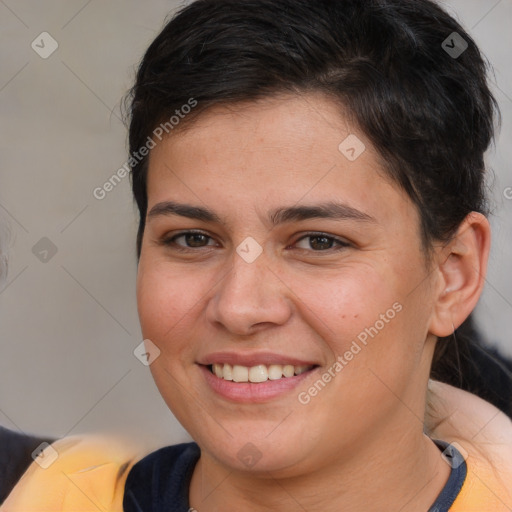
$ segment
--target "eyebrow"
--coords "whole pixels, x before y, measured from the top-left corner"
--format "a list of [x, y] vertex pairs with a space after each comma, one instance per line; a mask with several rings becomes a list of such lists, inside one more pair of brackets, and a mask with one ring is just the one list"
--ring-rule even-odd
[[376, 219], [364, 212], [345, 204], [337, 202], [327, 202], [329, 203], [307, 206], [297, 206], [285, 208], [279, 208], [271, 212], [270, 216], [270, 220], [273, 225], [296, 221], [302, 221], [310, 219], [317, 218], [340, 220], [353, 220], [367, 222], [372, 222], [376, 223]]
[[147, 215], [148, 219], [158, 216], [165, 216], [176, 215], [186, 217], [192, 219], [209, 222], [214, 222], [221, 223], [219, 216], [212, 211], [206, 208], [179, 203], [172, 201], [166, 201], [158, 203], [152, 207], [150, 211]]
[[[376, 219], [368, 214], [350, 206], [339, 202], [330, 202], [321, 204], [308, 206], [297, 206], [278, 208], [271, 211], [269, 215], [270, 223], [274, 226], [284, 223], [302, 221], [316, 218], [340, 220], [352, 220], [376, 223]], [[196, 206], [170, 201], [164, 201], [153, 206], [148, 214], [148, 219], [162, 215], [165, 216], [176, 215], [200, 221], [222, 223], [220, 217], [213, 211], [205, 207]]]

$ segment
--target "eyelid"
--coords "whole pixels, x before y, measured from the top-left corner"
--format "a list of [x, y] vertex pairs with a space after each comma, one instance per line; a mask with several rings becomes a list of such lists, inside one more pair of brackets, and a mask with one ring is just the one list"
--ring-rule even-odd
[[188, 251], [195, 251], [198, 249], [210, 248], [213, 245], [207, 245], [200, 247], [196, 248], [184, 246], [175, 243], [176, 239], [182, 236], [185, 236], [189, 234], [197, 234], [202, 235], [218, 244], [215, 240], [215, 238], [208, 233], [202, 230], [192, 229], [180, 231], [171, 235], [167, 234], [162, 237], [159, 241], [159, 245], [169, 246], [173, 246], [179, 250]]
[[319, 253], [333, 251], [352, 246], [352, 244], [347, 240], [328, 233], [322, 232], [308, 232], [303, 234], [290, 245], [295, 245], [300, 241], [306, 238], [313, 237], [324, 237], [334, 241], [339, 247], [334, 247], [321, 251], [317, 251], [299, 248], [299, 250], [303, 250], [314, 253]]
[[[175, 243], [176, 239], [189, 234], [197, 234], [202, 235], [215, 242], [218, 247], [218, 243], [213, 236], [203, 230], [193, 229], [180, 231], [171, 235], [164, 235], [159, 242], [161, 245], [168, 246], [172, 246], [183, 251], [191, 251], [195, 252], [199, 249], [203, 249], [212, 247], [212, 244], [194, 248], [180, 245]], [[311, 232], [302, 233], [294, 242], [287, 247], [293, 246], [304, 239], [315, 237], [324, 237], [334, 241], [337, 247], [332, 247], [328, 249], [320, 251], [315, 251], [311, 249], [305, 249], [299, 248], [297, 249], [317, 254], [322, 253], [330, 252], [353, 246], [350, 242], [343, 238], [324, 232], [313, 231]]]

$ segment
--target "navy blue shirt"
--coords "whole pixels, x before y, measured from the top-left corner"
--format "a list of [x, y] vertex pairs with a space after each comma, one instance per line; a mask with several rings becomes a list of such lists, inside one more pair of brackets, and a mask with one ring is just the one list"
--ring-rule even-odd
[[[126, 481], [123, 507], [125, 512], [189, 512], [189, 487], [194, 468], [200, 456], [200, 449], [196, 443], [184, 443], [160, 449], [148, 455], [133, 466]], [[466, 478], [467, 468], [464, 458], [455, 447], [437, 439], [435, 443], [444, 454], [445, 458], [452, 468], [448, 481], [436, 500], [427, 512], [447, 512], [457, 497]]]
[[3, 503], [15, 485], [32, 462], [33, 462], [32, 453], [42, 442], [52, 443], [54, 439], [46, 439], [30, 436], [10, 430], [0, 426], [0, 504]]

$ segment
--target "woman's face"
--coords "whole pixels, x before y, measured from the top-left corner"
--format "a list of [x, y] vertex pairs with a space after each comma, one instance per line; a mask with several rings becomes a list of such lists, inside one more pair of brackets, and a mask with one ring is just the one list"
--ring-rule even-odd
[[148, 212], [138, 272], [138, 306], [143, 335], [162, 351], [150, 366], [157, 385], [168, 406], [206, 454], [231, 469], [295, 474], [362, 455], [385, 438], [392, 444], [421, 431], [425, 391], [434, 339], [429, 333], [436, 274], [428, 272], [421, 247], [418, 213], [406, 194], [386, 178], [368, 138], [342, 117], [336, 105], [321, 95], [277, 97], [258, 102], [211, 109], [186, 130], [167, 137], [151, 151], [148, 176]]

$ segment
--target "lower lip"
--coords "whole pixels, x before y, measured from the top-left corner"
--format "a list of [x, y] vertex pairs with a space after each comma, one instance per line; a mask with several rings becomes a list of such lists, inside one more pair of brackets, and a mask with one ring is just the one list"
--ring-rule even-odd
[[269, 380], [259, 383], [237, 383], [232, 381], [228, 381], [217, 377], [210, 371], [209, 367], [200, 364], [199, 367], [202, 372], [207, 383], [212, 390], [222, 397], [235, 402], [252, 403], [258, 403], [265, 402], [285, 394], [295, 388], [316, 369], [313, 369], [292, 377], [282, 378], [278, 380]]

